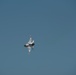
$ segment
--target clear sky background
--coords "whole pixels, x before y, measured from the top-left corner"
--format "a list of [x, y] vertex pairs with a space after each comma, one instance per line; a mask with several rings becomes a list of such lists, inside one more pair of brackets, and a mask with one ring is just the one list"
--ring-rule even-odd
[[[0, 75], [76, 75], [76, 1], [74, 0], [0, 0]], [[30, 55], [28, 55], [28, 49], [26, 48], [24, 48], [24, 44], [28, 42], [30, 36], [31, 34], [33, 38], [35, 41], [35, 47], [33, 51], [32, 50]]]

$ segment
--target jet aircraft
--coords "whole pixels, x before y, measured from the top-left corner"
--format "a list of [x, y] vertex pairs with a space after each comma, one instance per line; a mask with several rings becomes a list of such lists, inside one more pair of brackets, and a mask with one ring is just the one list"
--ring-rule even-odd
[[31, 49], [35, 47], [34, 46], [35, 44], [33, 39], [32, 38], [31, 36], [28, 42], [28, 43], [25, 44], [24, 47], [28, 48], [28, 52], [31, 52]]

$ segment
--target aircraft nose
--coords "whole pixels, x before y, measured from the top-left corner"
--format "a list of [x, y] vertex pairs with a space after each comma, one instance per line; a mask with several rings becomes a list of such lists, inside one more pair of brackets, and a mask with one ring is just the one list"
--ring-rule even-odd
[[30, 54], [31, 51], [32, 50], [28, 50]]

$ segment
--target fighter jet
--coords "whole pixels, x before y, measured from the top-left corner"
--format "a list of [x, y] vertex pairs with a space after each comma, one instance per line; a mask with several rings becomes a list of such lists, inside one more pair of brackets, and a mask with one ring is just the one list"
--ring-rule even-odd
[[28, 42], [28, 43], [25, 44], [24, 47], [28, 48], [28, 52], [31, 52], [31, 49], [35, 47], [34, 46], [35, 44], [33, 39], [32, 38], [31, 36]]

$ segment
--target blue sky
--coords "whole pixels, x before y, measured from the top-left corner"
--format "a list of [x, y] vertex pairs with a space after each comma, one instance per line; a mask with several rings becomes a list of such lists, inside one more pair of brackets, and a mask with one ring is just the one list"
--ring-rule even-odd
[[[76, 1], [74, 0], [2, 0], [0, 2], [0, 75], [76, 75]], [[29, 40], [30, 35], [32, 35], [32, 36], [35, 41], [35, 47], [29, 56], [28, 53], [27, 48], [24, 48], [24, 44]]]

